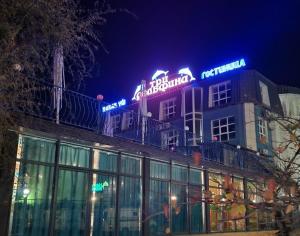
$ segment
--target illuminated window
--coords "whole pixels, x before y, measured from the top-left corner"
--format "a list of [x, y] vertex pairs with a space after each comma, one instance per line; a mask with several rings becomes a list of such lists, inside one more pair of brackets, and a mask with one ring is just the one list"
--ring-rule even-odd
[[217, 141], [227, 141], [235, 138], [236, 132], [235, 124], [235, 120], [234, 117], [230, 116], [232, 117], [226, 117], [221, 119], [213, 120], [211, 121], [212, 131], [212, 140]]
[[120, 114], [116, 114], [118, 115], [111, 116], [112, 123], [112, 127], [114, 134], [117, 130], [118, 132], [120, 128], [121, 118]]
[[231, 85], [231, 81], [227, 81], [225, 82], [210, 86], [209, 89], [210, 96], [209, 97], [209, 107], [213, 107], [223, 105], [229, 103], [231, 100], [232, 92]]
[[133, 128], [133, 126], [134, 116], [133, 111], [128, 111], [123, 113], [122, 124], [122, 130], [124, 130], [128, 129]]
[[167, 149], [169, 149], [174, 148], [174, 147], [179, 145], [179, 135], [177, 130], [168, 130], [170, 131], [166, 131], [162, 132], [162, 148]]
[[167, 100], [161, 102], [160, 105], [160, 116], [159, 114], [160, 120], [167, 120], [172, 118], [176, 116], [175, 115], [176, 103], [175, 104], [176, 99], [174, 98]]
[[259, 81], [260, 91], [261, 93], [262, 103], [268, 106], [270, 106], [270, 101], [269, 97], [268, 88], [263, 82]]
[[[261, 141], [265, 141], [266, 143], [267, 139], [267, 121], [262, 118], [259, 118], [258, 120], [258, 124], [259, 136]], [[265, 140], [262, 140], [263, 139]]]

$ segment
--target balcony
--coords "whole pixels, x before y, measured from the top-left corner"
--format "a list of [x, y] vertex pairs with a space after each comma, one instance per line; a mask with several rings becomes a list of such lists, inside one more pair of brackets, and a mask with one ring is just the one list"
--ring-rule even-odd
[[[259, 172], [264, 171], [260, 160], [269, 161], [267, 157], [261, 156], [257, 156], [255, 152], [228, 144], [216, 142], [208, 143], [203, 143], [197, 146], [192, 146], [185, 141], [193, 137], [193, 134], [183, 129], [183, 124], [174, 124], [170, 122], [162, 122], [149, 117], [143, 117], [134, 110], [129, 110], [128, 107], [113, 109], [106, 112], [102, 112], [102, 107], [108, 105], [103, 101], [98, 101], [94, 98], [66, 89], [55, 87], [51, 84], [35, 81], [32, 94], [33, 106], [19, 106], [15, 111], [31, 116], [49, 120], [61, 124], [67, 125], [92, 131], [100, 135], [107, 135], [124, 139], [172, 152], [176, 152], [182, 154], [187, 158], [191, 158], [193, 151], [198, 151], [202, 153], [203, 160], [221, 166]], [[59, 92], [61, 95], [59, 114], [54, 105], [54, 94]]]

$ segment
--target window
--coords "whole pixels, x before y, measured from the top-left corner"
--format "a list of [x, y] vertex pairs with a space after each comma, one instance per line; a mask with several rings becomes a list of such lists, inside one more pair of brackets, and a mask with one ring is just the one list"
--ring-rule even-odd
[[183, 233], [188, 231], [188, 226], [187, 221], [188, 217], [187, 212], [187, 192], [186, 185], [174, 184], [173, 182], [171, 185], [171, 220], [172, 232], [175, 234]]
[[160, 120], [165, 120], [170, 119], [174, 117], [175, 117], [176, 102], [175, 104], [176, 99], [174, 98], [167, 100], [161, 102], [160, 105], [160, 116], [159, 114]]
[[268, 88], [263, 82], [259, 81], [260, 91], [261, 93], [262, 103], [268, 106], [270, 106], [270, 101], [269, 97]]
[[[53, 171], [54, 167], [43, 165], [16, 162], [15, 181], [12, 199], [12, 208], [10, 225], [11, 229], [9, 235], [22, 235], [26, 236], [35, 235], [47, 235], [49, 228], [50, 211], [52, 198]], [[41, 153], [42, 155], [44, 150], [38, 149], [35, 155], [37, 159]], [[43, 141], [35, 140], [37, 146], [43, 143]], [[48, 150], [50, 154], [52, 151]], [[24, 141], [30, 140], [28, 139]]]
[[179, 145], [179, 135], [177, 130], [168, 130], [170, 131], [166, 131], [162, 132], [162, 148], [167, 149], [169, 149], [174, 148], [174, 147]]
[[112, 121], [112, 125], [113, 133], [114, 133], [120, 129], [120, 127], [121, 119], [120, 114], [116, 114], [118, 115], [111, 116]]
[[141, 175], [141, 163], [139, 158], [131, 157], [126, 155], [122, 155], [121, 158], [121, 172], [125, 174], [136, 175]]
[[[140, 236], [142, 217], [141, 211], [142, 209], [142, 192], [141, 186], [142, 182], [140, 178], [137, 178], [125, 176], [120, 176], [119, 195], [119, 236]], [[106, 233], [102, 235], [114, 235]]]
[[258, 127], [260, 142], [262, 143], [266, 143], [267, 139], [267, 124], [266, 120], [262, 119], [264, 118], [259, 118], [258, 121]]
[[94, 149], [93, 160], [93, 168], [96, 169], [100, 170], [109, 171], [115, 172], [117, 169], [117, 159], [118, 155], [117, 153], [102, 151], [103, 150]]
[[200, 170], [194, 169], [190, 169], [189, 180], [189, 181], [191, 184], [202, 185], [203, 183], [203, 172]]
[[235, 126], [235, 121], [234, 117], [230, 116], [232, 117], [227, 117], [220, 119], [216, 120], [212, 120], [211, 124], [212, 126], [212, 140], [217, 141], [227, 141], [235, 138], [236, 131]]
[[188, 169], [185, 167], [180, 166], [172, 165], [172, 179], [178, 181], [187, 182], [188, 180]]
[[128, 129], [133, 128], [133, 111], [128, 111], [123, 113], [122, 126], [122, 130], [124, 130]]
[[88, 168], [89, 166], [90, 153], [88, 148], [84, 148], [84, 147], [66, 144], [61, 144], [60, 151], [60, 157], [59, 164], [73, 166], [80, 167], [84, 167]]
[[169, 164], [154, 161], [150, 161], [150, 177], [152, 178], [169, 179], [170, 177], [170, 171]]
[[183, 109], [184, 113], [184, 117], [185, 127], [188, 127], [188, 131], [186, 135], [186, 140], [188, 145], [196, 145], [202, 142], [203, 125], [202, 122], [202, 89], [200, 88], [189, 88], [185, 90], [184, 91], [183, 95], [184, 105]]
[[229, 103], [231, 100], [231, 93], [232, 95], [231, 86], [231, 81], [227, 81], [225, 82], [210, 86], [209, 89], [210, 96], [209, 99], [209, 107], [213, 107], [223, 105]]

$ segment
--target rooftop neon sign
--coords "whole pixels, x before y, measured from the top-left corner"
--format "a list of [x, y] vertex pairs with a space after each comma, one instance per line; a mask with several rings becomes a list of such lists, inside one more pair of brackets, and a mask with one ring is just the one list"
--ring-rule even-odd
[[127, 100], [123, 99], [119, 101], [108, 105], [102, 107], [102, 112], [106, 112], [112, 110], [126, 105], [126, 101]]
[[[155, 94], [160, 92], [164, 92], [170, 89], [190, 82], [194, 80], [195, 80], [189, 68], [184, 68], [179, 70], [177, 74], [174, 76], [168, 76], [168, 71], [158, 70], [153, 74], [152, 79], [149, 83], [149, 88], [147, 88], [146, 93], [147, 96]], [[136, 89], [133, 97], [132, 100], [139, 100], [142, 94], [142, 86], [138, 85]]]
[[105, 189], [104, 188], [109, 186], [109, 183], [106, 181], [102, 182], [104, 183], [96, 183], [92, 185], [92, 192], [101, 192]]
[[242, 57], [242, 59], [226, 64], [212, 69], [207, 71], [202, 72], [201, 77], [201, 79], [203, 79], [216, 76], [219, 74], [221, 74], [230, 71], [238, 69], [246, 66], [245, 60]]

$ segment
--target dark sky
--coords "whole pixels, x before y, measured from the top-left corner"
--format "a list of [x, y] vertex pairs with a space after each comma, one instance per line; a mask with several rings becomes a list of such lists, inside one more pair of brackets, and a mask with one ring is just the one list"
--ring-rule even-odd
[[113, 0], [111, 5], [115, 8], [126, 8], [136, 14], [138, 19], [124, 13], [118, 13], [108, 18], [108, 23], [103, 29], [103, 41], [110, 53], [106, 55], [103, 51], [97, 52], [97, 63], [93, 79], [86, 80], [85, 94], [95, 97], [96, 94], [103, 94], [105, 101], [112, 102], [123, 97], [130, 99], [133, 94], [137, 84], [143, 79], [149, 80], [156, 69], [163, 69], [176, 73], [181, 67], [189, 66], [196, 78], [200, 78], [200, 73], [204, 70], [243, 57], [247, 60], [247, 67], [256, 69], [276, 83], [300, 87], [300, 76], [297, 72], [300, 68], [300, 0], [181, 0]]

